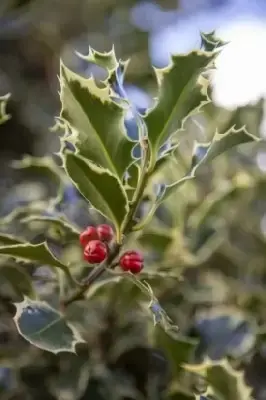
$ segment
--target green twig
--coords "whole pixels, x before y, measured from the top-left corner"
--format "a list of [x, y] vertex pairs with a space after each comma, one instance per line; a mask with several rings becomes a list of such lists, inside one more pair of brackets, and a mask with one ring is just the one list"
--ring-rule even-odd
[[144, 190], [146, 186], [149, 176], [148, 169], [150, 158], [149, 144], [147, 139], [143, 138], [141, 141], [141, 145], [143, 150], [144, 155], [142, 160], [142, 164], [141, 175], [135, 192], [130, 206], [129, 212], [126, 217], [121, 230], [122, 234], [121, 237], [121, 241], [115, 245], [106, 261], [95, 268], [70, 297], [62, 301], [61, 305], [62, 311], [69, 305], [78, 300], [82, 300], [85, 294], [91, 286], [92, 283], [96, 280], [108, 269], [112, 269], [117, 265], [116, 258], [119, 254], [121, 248], [124, 235], [130, 233], [133, 227], [133, 217], [141, 202]]

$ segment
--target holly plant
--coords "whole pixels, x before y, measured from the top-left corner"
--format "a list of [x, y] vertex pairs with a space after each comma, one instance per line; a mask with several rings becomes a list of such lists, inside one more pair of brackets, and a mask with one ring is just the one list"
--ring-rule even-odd
[[[124, 82], [129, 61], [118, 60], [114, 49], [103, 54], [90, 48], [88, 55], [78, 55], [89, 64], [95, 64], [105, 70], [105, 80], [99, 81], [92, 77], [86, 79], [72, 71], [61, 61], [59, 78], [61, 111], [52, 130], [60, 142], [60, 150], [53, 155], [41, 158], [29, 156], [13, 163], [14, 168], [26, 171], [34, 170], [49, 177], [55, 184], [57, 192], [48, 199], [34, 200], [15, 209], [1, 220], [0, 248], [1, 264], [8, 280], [17, 290], [18, 298], [14, 320], [18, 333], [33, 347], [52, 353], [75, 353], [71, 359], [73, 366], [82, 357], [75, 383], [81, 392], [69, 398], [80, 398], [84, 385], [80, 380], [89, 369], [91, 374], [104, 376], [108, 382], [107, 391], [127, 382], [111, 377], [103, 365], [107, 350], [100, 355], [97, 339], [106, 314], [119, 320], [119, 339], [113, 339], [108, 371], [112, 370], [112, 360], [116, 360], [129, 345], [124, 343], [127, 327], [136, 324], [135, 328], [131, 327], [131, 344], [140, 344], [147, 340], [150, 345], [155, 344], [171, 364], [171, 386], [167, 385], [167, 399], [250, 399], [250, 391], [241, 374], [235, 371], [222, 350], [222, 361], [217, 360], [210, 349], [202, 360], [194, 339], [183, 337], [171, 307], [163, 307], [171, 293], [176, 293], [182, 284], [182, 274], [188, 267], [193, 268], [208, 259], [224, 235], [224, 227], [209, 225], [208, 214], [218, 205], [248, 189], [248, 180], [235, 180], [235, 185], [217, 188], [215, 200], [202, 201], [201, 212], [193, 211], [187, 225], [185, 206], [198, 191], [197, 185], [211, 169], [216, 174], [214, 159], [227, 160], [225, 153], [242, 144], [256, 144], [259, 140], [257, 136], [231, 120], [220, 129], [213, 118], [212, 129], [196, 137], [191, 129], [192, 125], [216, 110], [211, 101], [210, 78], [215, 68], [215, 60], [225, 45], [210, 35], [202, 35], [202, 49], [185, 54], [173, 55], [169, 67], [153, 70], [158, 86], [151, 108], [143, 109], [130, 101]], [[128, 398], [137, 398], [142, 389], [128, 383], [132, 390]], [[149, 392], [152, 399], [158, 398], [151, 391], [156, 389], [150, 380]], [[221, 309], [218, 318], [224, 318], [223, 329], [228, 322]], [[232, 164], [231, 174], [239, 175], [236, 166]], [[198, 243], [199, 233], [202, 239], [204, 228], [205, 243]], [[78, 223], [73, 214], [78, 212], [81, 216]], [[66, 201], [67, 196], [70, 200], [71, 214]], [[58, 390], [52, 384], [53, 390], [60, 398]], [[149, 357], [142, 352], [143, 362]], [[114, 328], [109, 328], [109, 340]], [[200, 247], [206, 252], [196, 253]], [[238, 314], [234, 314], [238, 321], [242, 321]], [[163, 358], [157, 353], [158, 362]]]

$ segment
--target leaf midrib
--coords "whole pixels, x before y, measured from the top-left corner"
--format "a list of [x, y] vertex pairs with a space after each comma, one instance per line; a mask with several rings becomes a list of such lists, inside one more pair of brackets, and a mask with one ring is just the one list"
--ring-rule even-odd
[[[158, 136], [158, 138], [155, 142], [155, 146], [157, 149], [160, 145], [160, 140], [165, 134], [168, 130], [169, 126], [174, 114], [175, 114], [176, 110], [177, 109], [180, 102], [185, 95], [185, 91], [186, 92], [189, 85], [191, 85], [191, 83], [192, 79], [194, 79], [196, 74], [195, 73], [191, 79], [189, 79], [187, 83], [181, 92], [180, 95], [177, 100], [168, 119], [163, 128]], [[197, 74], [200, 75], [200, 74], [201, 73]], [[184, 118], [186, 118], [185, 116]]]
[[[105, 204], [107, 205], [107, 208], [110, 212], [111, 217], [112, 215], [112, 221], [116, 222], [118, 228], [119, 224], [116, 217], [112, 210], [109, 206], [101, 192], [100, 192], [91, 180], [90, 179], [90, 184], [93, 186], [96, 191], [100, 196], [104, 203]], [[105, 169], [101, 168], [103, 173], [104, 173], [117, 180], [117, 182], [119, 185], [121, 189], [121, 193], [124, 197], [125, 201], [125, 207], [127, 204], [127, 199], [122, 186], [121, 186], [120, 182], [116, 176], [111, 174], [107, 169]], [[76, 158], [78, 164], [79, 161], [84, 163], [93, 173], [97, 173], [91, 167], [90, 162], [80, 157], [83, 157], [78, 155], [72, 154], [69, 155], [71, 156], [75, 156], [74, 159]], [[85, 179], [88, 179], [82, 168], [78, 167], [82, 170], [82, 172], [85, 177]]]
[[[54, 320], [38, 331], [33, 333], [34, 334], [28, 335], [25, 334], [25, 336], [28, 336], [29, 338], [33, 338], [38, 335], [40, 335], [57, 323], [61, 320], [63, 321], [62, 317], [59, 316], [59, 317]], [[67, 323], [66, 325], [68, 326]]]
[[[102, 149], [108, 163], [112, 171], [119, 177], [119, 172], [116, 167], [116, 166], [113, 162], [103, 142], [100, 137], [97, 133], [97, 131], [93, 125], [92, 124], [89, 117], [86, 112], [84, 107], [81, 104], [76, 98], [71, 88], [71, 78], [68, 78], [65, 73], [65, 79], [66, 77], [67, 84], [72, 96], [74, 99], [75, 103], [77, 103], [82, 112], [88, 120], [89, 121], [89, 125], [91, 126], [97, 141]], [[85, 89], [80, 82], [76, 81], [79, 85], [80, 85], [81, 89]], [[75, 82], [73, 78], [72, 80], [74, 82]], [[96, 98], [96, 95], [92, 95], [95, 96]]]

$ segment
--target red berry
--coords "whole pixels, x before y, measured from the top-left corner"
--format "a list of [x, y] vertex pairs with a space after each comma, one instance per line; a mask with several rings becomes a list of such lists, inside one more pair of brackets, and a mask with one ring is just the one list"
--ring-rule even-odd
[[142, 256], [139, 252], [135, 251], [128, 251], [124, 253], [120, 259], [119, 263], [121, 268], [125, 271], [129, 271], [134, 274], [136, 274], [140, 272], [143, 268], [143, 263], [144, 261]]
[[96, 228], [99, 239], [105, 242], [109, 242], [113, 239], [114, 233], [114, 232], [111, 226], [106, 224], [101, 224]]
[[92, 264], [96, 264], [100, 263], [106, 259], [108, 251], [107, 247], [104, 243], [99, 240], [91, 240], [86, 246], [84, 250], [84, 259], [90, 263]]
[[97, 231], [95, 227], [91, 226], [89, 226], [82, 232], [81, 233], [79, 237], [80, 243], [83, 246], [81, 247], [85, 247], [91, 240], [95, 240], [99, 239]]

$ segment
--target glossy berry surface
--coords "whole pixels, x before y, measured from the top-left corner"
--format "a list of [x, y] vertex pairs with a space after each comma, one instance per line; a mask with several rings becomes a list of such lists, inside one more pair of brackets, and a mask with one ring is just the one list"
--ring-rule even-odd
[[102, 241], [98, 240], [91, 240], [86, 246], [84, 250], [84, 259], [90, 263], [92, 264], [96, 264], [100, 263], [106, 259], [108, 251], [107, 247]]
[[143, 268], [143, 261], [144, 263], [143, 257], [139, 252], [135, 251], [128, 251], [124, 253], [120, 259], [119, 263], [121, 268], [125, 271], [129, 271], [134, 274], [136, 274], [140, 272]]
[[91, 226], [89, 226], [82, 232], [81, 233], [79, 237], [80, 244], [84, 247], [92, 240], [96, 240], [99, 239], [97, 231], [95, 227]]
[[114, 232], [111, 226], [107, 224], [102, 224], [98, 226], [96, 228], [99, 239], [105, 242], [109, 242], [113, 239], [114, 235]]

